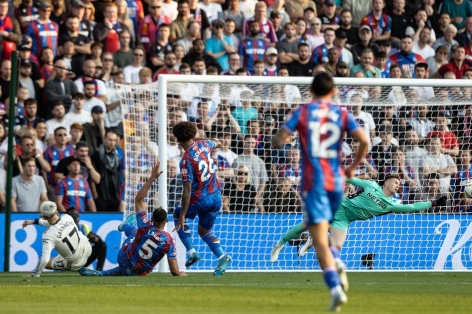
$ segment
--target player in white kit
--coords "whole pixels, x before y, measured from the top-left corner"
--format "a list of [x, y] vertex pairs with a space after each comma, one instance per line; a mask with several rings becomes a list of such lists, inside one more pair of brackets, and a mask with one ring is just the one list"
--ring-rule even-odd
[[[69, 214], [64, 214], [59, 218], [56, 203], [49, 201], [41, 203], [40, 210], [41, 219], [27, 220], [23, 222], [23, 228], [29, 225], [38, 224], [49, 228], [42, 234], [42, 254], [37, 266], [31, 275], [27, 275], [24, 277], [39, 277], [41, 273], [44, 269], [57, 270], [70, 270], [77, 271], [85, 265], [89, 256], [91, 255], [92, 249], [88, 239], [78, 228], [73, 219]], [[53, 249], [56, 249], [59, 254], [55, 257], [51, 258], [50, 256]]]

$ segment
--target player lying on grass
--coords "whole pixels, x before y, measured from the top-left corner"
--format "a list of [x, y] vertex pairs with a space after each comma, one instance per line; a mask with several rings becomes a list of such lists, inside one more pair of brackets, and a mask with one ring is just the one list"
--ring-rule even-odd
[[[170, 234], [163, 230], [168, 220], [166, 211], [161, 208], [154, 210], [151, 221], [148, 221], [146, 207], [144, 200], [152, 183], [162, 174], [159, 170], [160, 163], [156, 162], [152, 168], [151, 174], [147, 181], [138, 192], [135, 199], [135, 208], [136, 214], [130, 215], [119, 227], [119, 231], [123, 230], [127, 236], [118, 254], [118, 267], [100, 272], [86, 268], [82, 268], [79, 273], [84, 276], [144, 276], [151, 272], [157, 263], [167, 254], [168, 263], [171, 273], [175, 276], [186, 276], [186, 272], [180, 272], [176, 257], [176, 249], [174, 241]], [[137, 221], [137, 227], [133, 224]]]
[[180, 205], [174, 211], [173, 215], [175, 226], [174, 231], [177, 231], [180, 239], [188, 251], [189, 257], [186, 262], [185, 267], [189, 267], [200, 260], [200, 257], [193, 247], [190, 229], [185, 219], [193, 219], [198, 215], [199, 219], [198, 232], [203, 241], [206, 243], [219, 260], [213, 276], [222, 276], [232, 259], [229, 255], [224, 253], [219, 240], [211, 230], [220, 211], [222, 203], [221, 190], [217, 177], [217, 165], [213, 164], [212, 151], [216, 148], [220, 148], [221, 144], [218, 140], [196, 139], [197, 128], [193, 122], [181, 122], [173, 127], [173, 134], [185, 152], [180, 163], [183, 186], [182, 200]]
[[[40, 219], [30, 220], [25, 220], [22, 225], [24, 229], [29, 225], [36, 224], [44, 226], [49, 228], [42, 234], [42, 255], [33, 273], [23, 277], [40, 277], [41, 272], [45, 269], [54, 270], [71, 270], [76, 271], [82, 268], [86, 263], [92, 252], [92, 248], [87, 237], [78, 230], [73, 218], [69, 215], [65, 214], [60, 217], [58, 215], [57, 206], [54, 202], [46, 201], [40, 205]], [[53, 249], [57, 249], [58, 255], [52, 258], [50, 256]]]
[[[346, 183], [352, 184], [361, 188], [359, 192], [347, 196], [342, 202], [341, 206], [336, 213], [329, 229], [330, 235], [329, 239], [330, 245], [336, 247], [340, 251], [335, 257], [337, 263], [341, 262], [339, 258], [339, 253], [343, 246], [346, 239], [349, 224], [354, 221], [365, 220], [389, 213], [406, 213], [425, 210], [433, 206], [445, 206], [447, 198], [444, 196], [431, 202], [419, 202], [412, 204], [402, 205], [393, 197], [401, 185], [399, 176], [395, 174], [388, 174], [385, 179], [383, 187], [380, 187], [376, 182], [354, 178], [346, 179]], [[306, 230], [304, 223], [300, 223], [289, 230], [278, 242], [272, 250], [270, 258], [272, 262], [276, 262], [280, 252], [287, 241], [294, 239], [298, 239], [302, 233]], [[303, 256], [312, 245], [312, 239], [311, 236], [300, 250], [299, 255]], [[343, 288], [347, 291], [347, 280]]]

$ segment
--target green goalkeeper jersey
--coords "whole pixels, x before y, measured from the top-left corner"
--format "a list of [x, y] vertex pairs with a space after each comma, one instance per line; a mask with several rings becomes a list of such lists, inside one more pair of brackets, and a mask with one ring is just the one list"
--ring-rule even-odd
[[346, 182], [362, 188], [362, 191], [351, 195], [345, 198], [342, 203], [346, 217], [350, 222], [358, 220], [365, 220], [388, 213], [403, 213], [426, 210], [431, 207], [431, 202], [420, 202], [405, 205], [398, 203], [398, 201], [392, 197], [386, 197], [381, 188], [376, 182], [366, 180], [362, 180], [355, 178], [350, 179], [346, 179]]

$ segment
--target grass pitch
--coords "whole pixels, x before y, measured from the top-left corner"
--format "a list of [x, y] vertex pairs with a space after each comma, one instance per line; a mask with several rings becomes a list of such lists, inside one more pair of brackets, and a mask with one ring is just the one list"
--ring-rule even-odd
[[[222, 277], [216, 278], [210, 273], [190, 273], [188, 277], [173, 277], [169, 274], [152, 274], [145, 277], [82, 277], [76, 273], [45, 273], [39, 278], [22, 278], [20, 273], [0, 273], [0, 313], [182, 313], [312, 313], [324, 312], [330, 298], [320, 273], [227, 273]], [[342, 308], [342, 313], [472, 313], [472, 273], [431, 273], [389, 273], [365, 272], [363, 273], [349, 273], [350, 287], [348, 304]]]

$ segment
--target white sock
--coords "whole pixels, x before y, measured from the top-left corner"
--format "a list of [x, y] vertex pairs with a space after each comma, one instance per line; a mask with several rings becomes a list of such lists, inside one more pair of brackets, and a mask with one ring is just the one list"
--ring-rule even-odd
[[192, 248], [192, 250], [191, 248], [188, 252], [189, 256], [192, 256], [194, 252], [195, 254], [196, 250]]
[[342, 291], [341, 286], [339, 285], [335, 287], [330, 289], [330, 294], [333, 295], [338, 292], [341, 291]]

